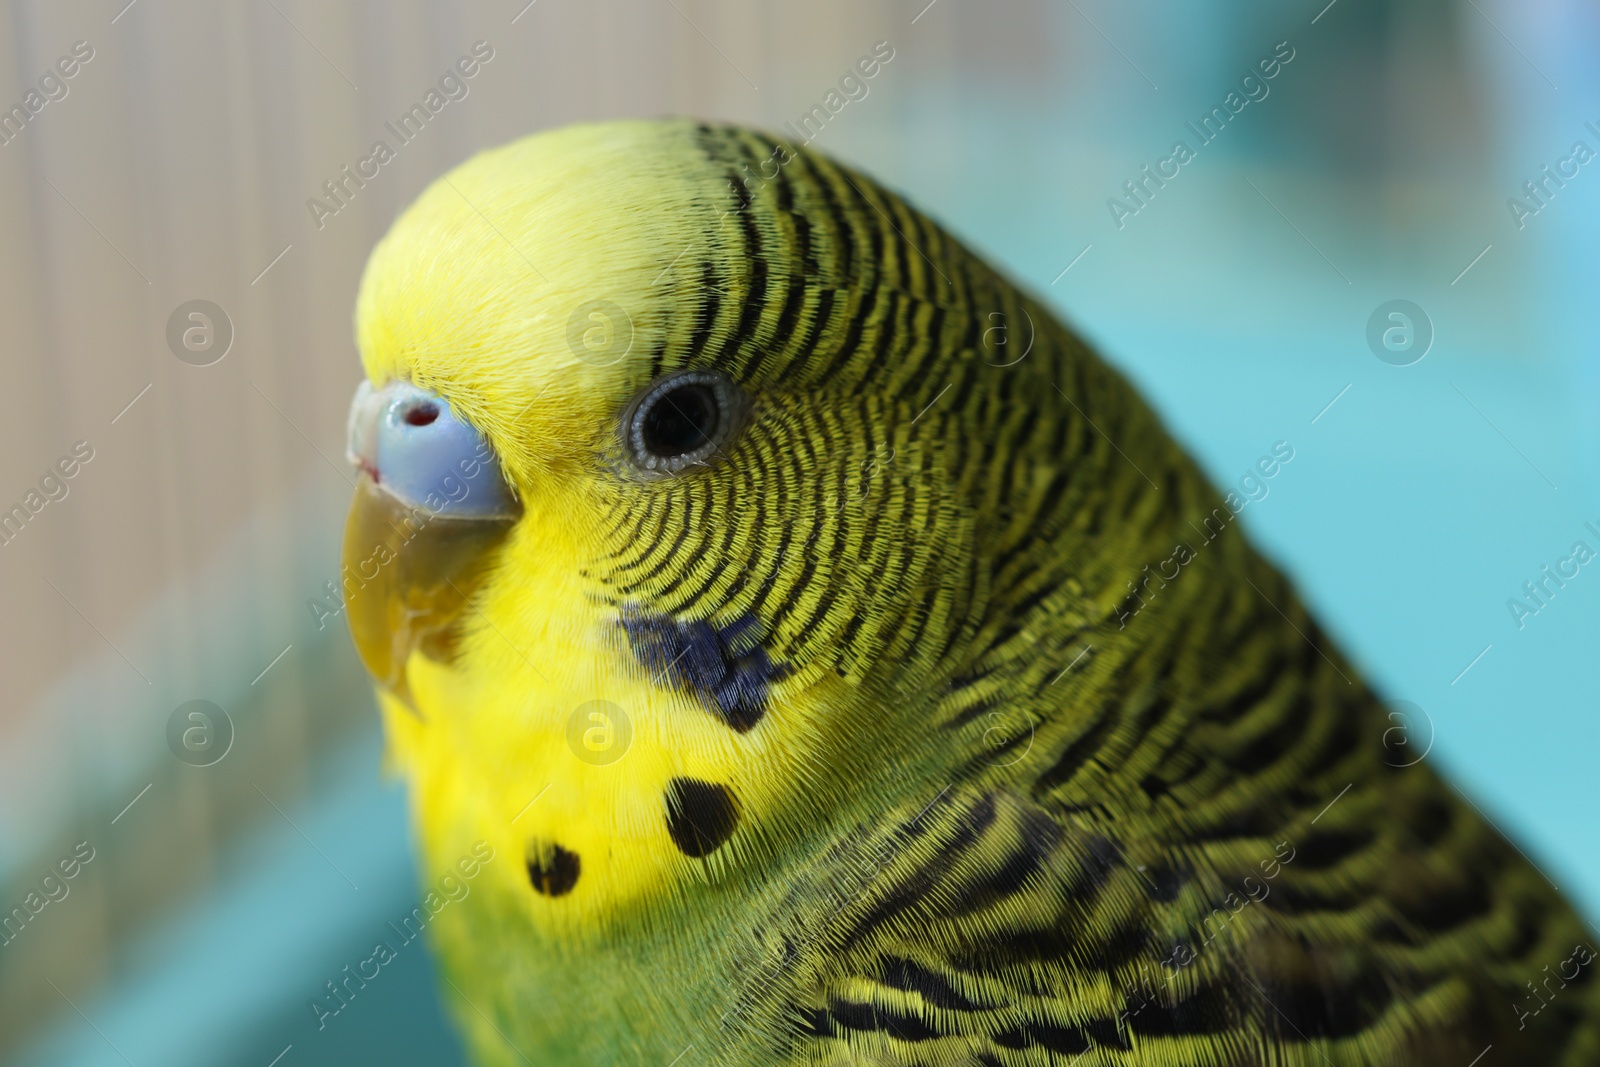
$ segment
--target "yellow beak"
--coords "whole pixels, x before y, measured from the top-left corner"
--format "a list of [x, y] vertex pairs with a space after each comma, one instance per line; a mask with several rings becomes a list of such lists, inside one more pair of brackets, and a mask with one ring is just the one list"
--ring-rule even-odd
[[383, 490], [363, 472], [347, 519], [342, 554], [348, 622], [359, 657], [377, 682], [410, 704], [406, 668], [414, 651], [445, 663], [453, 661], [459, 621], [484, 573], [483, 560], [505, 537], [515, 522], [510, 519], [456, 519], [433, 515], [425, 508], [408, 506]]
[[363, 382], [352, 404], [348, 453], [361, 473], [344, 532], [341, 574], [347, 618], [358, 654], [375, 681], [412, 705], [406, 670], [414, 652], [451, 663], [473, 592], [482, 581], [485, 561], [507, 535], [522, 511], [500, 476], [498, 465], [481, 434], [460, 421], [442, 398], [401, 381], [379, 389]]

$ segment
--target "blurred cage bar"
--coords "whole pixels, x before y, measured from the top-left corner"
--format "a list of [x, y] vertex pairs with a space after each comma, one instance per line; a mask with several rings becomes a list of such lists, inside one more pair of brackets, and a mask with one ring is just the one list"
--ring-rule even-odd
[[[23, 102], [81, 41], [93, 52], [0, 149], [0, 357], [8, 396], [0, 426], [0, 510], [20, 503], [80, 440], [94, 456], [0, 548], [0, 647], [6, 650], [0, 721], [0, 908], [18, 907], [79, 840], [91, 843], [96, 857], [0, 950], [0, 1058], [139, 970], [142, 938], [263, 860], [252, 836], [338, 788], [341, 751], [373, 752], [377, 716], [339, 615], [321, 619], [307, 601], [329, 601], [350, 477], [342, 457], [345, 406], [361, 374], [350, 338], [355, 289], [368, 250], [426, 183], [476, 150], [562, 123], [628, 115], [695, 114], [783, 129], [814, 106], [877, 40], [893, 44], [897, 59], [819, 135], [819, 147], [863, 164], [920, 199], [983, 251], [1012, 246], [1039, 291], [1091, 233], [1105, 232], [1103, 199], [1185, 118], [1284, 35], [1303, 40], [1317, 16], [1319, 90], [1270, 108], [1217, 152], [1315, 176], [1353, 204], [1369, 198], [1372, 233], [1419, 218], [1438, 229], [1485, 174], [1504, 100], [1484, 99], [1486, 54], [1514, 66], [1471, 5], [1445, 0], [1400, 4], [1341, 0], [1335, 14], [1245, 0], [1208, 6], [896, 1], [746, 4], [731, 0], [497, 0], [478, 3], [321, 3], [316, 0], [119, 0], [58, 6], [40, 0], [9, 5], [0, 20], [0, 108]], [[307, 207], [481, 40], [494, 55], [394, 158], [319, 221]], [[198, 698], [220, 705], [234, 725], [233, 750], [214, 767], [188, 766], [167, 748], [173, 709]], [[232, 349], [209, 367], [185, 364], [167, 346], [169, 316], [197, 298], [215, 302], [232, 321]], [[259, 916], [263, 939], [295, 917], [269, 908]], [[1132, 277], [1171, 281], [1171, 268], [1147, 259]], [[1512, 9], [1482, 1], [1502, 21]]]

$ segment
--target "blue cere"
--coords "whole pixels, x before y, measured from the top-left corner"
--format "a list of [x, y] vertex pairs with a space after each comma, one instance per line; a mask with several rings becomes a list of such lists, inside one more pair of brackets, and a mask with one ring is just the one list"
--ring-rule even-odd
[[448, 517], [486, 519], [514, 517], [520, 511], [484, 434], [457, 416], [444, 398], [401, 380], [376, 388], [365, 380], [358, 388], [350, 409], [347, 455], [383, 489], [402, 503]]

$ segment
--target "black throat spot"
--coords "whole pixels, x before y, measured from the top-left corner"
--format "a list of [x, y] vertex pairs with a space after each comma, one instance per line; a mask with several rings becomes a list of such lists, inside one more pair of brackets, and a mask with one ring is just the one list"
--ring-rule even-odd
[[726, 785], [685, 777], [670, 779], [665, 795], [666, 818], [669, 834], [676, 845], [686, 856], [702, 858], [717, 850], [737, 829], [739, 822], [739, 808], [734, 794]]
[[529, 843], [526, 856], [526, 867], [532, 888], [542, 895], [553, 897], [563, 896], [572, 890], [578, 880], [581, 868], [580, 856], [557, 844], [546, 842]]
[[657, 680], [692, 695], [735, 731], [745, 734], [759, 722], [767, 710], [770, 685], [788, 673], [783, 665], [773, 663], [760, 643], [765, 631], [757, 619], [747, 615], [722, 628], [705, 621], [681, 622], [670, 617], [631, 609], [620, 620], [635, 659]]

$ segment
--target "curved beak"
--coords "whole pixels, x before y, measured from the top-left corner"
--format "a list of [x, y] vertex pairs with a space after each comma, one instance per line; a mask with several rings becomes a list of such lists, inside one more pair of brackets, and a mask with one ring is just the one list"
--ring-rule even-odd
[[377, 389], [363, 381], [351, 406], [348, 455], [361, 471], [344, 532], [342, 578], [348, 622], [360, 658], [377, 683], [412, 705], [406, 669], [414, 652], [447, 663], [453, 660], [459, 622], [484, 574], [484, 563], [522, 514], [483, 435], [457, 417], [443, 398], [401, 381]]

